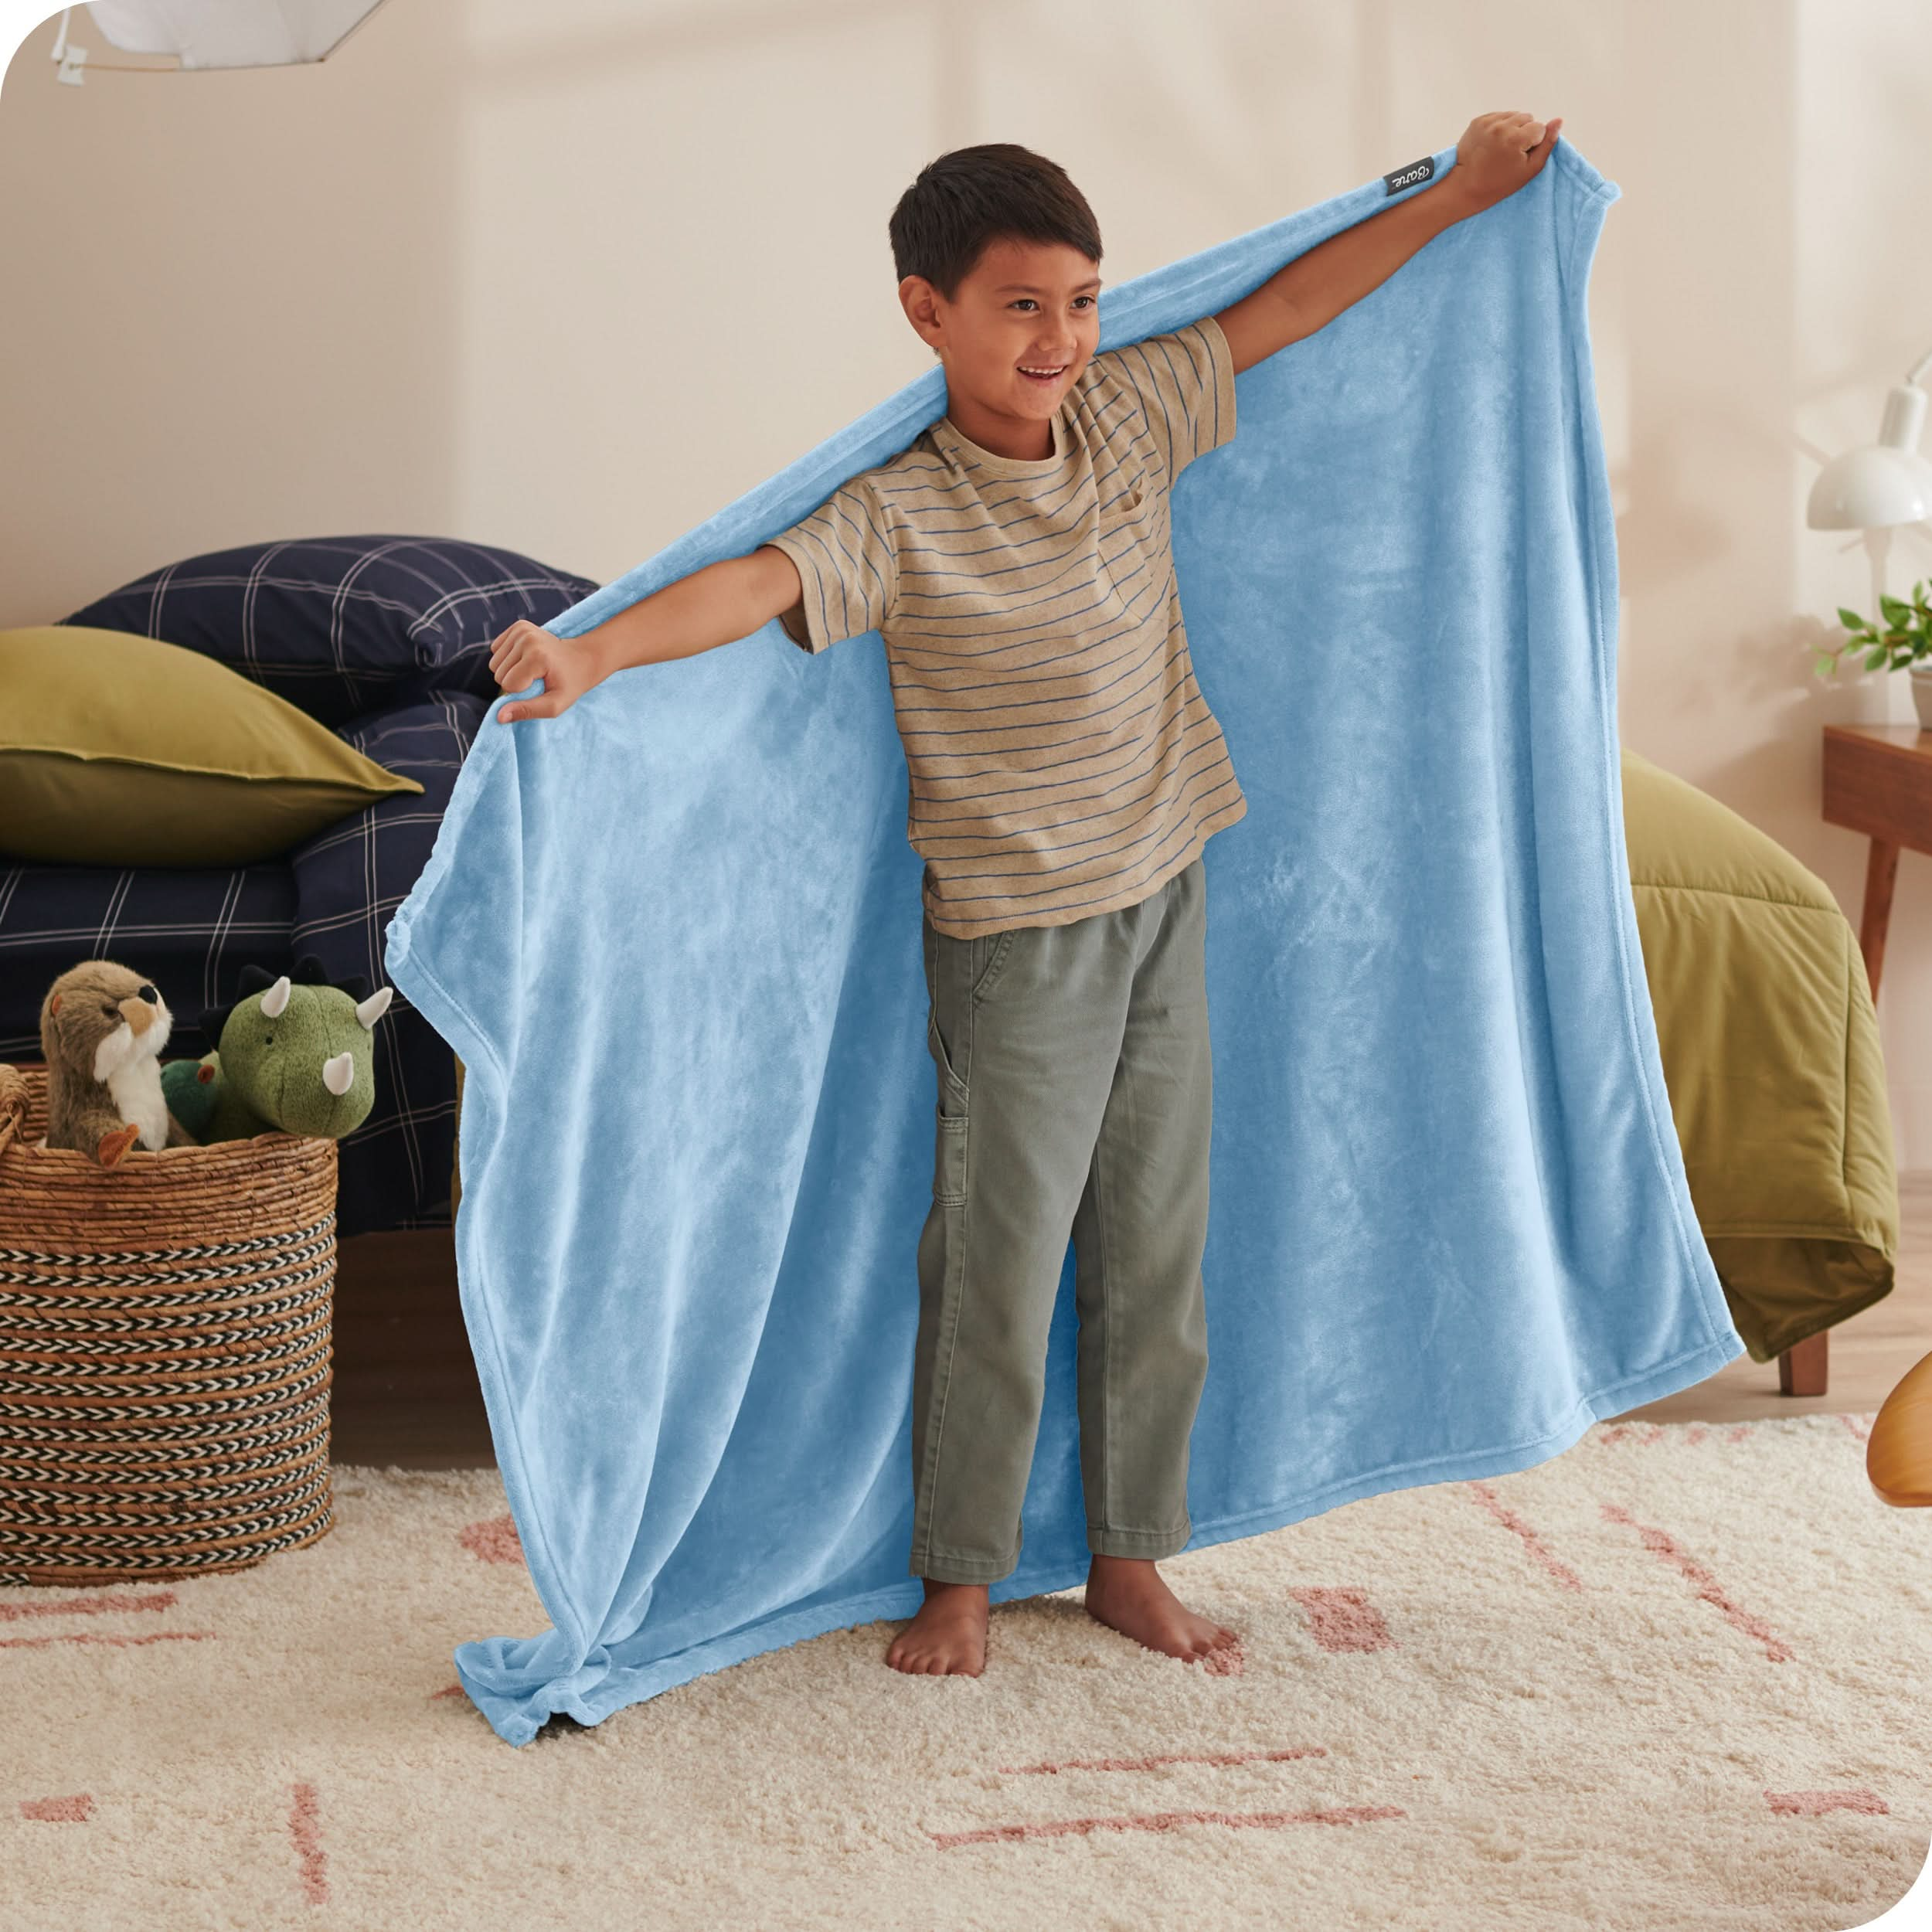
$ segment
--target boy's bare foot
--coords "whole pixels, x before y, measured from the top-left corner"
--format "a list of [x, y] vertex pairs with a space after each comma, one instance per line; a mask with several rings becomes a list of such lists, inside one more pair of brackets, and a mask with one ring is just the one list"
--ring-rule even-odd
[[926, 1578], [924, 1604], [887, 1648], [885, 1660], [889, 1665], [909, 1674], [981, 1674], [985, 1664], [988, 1597], [987, 1586], [941, 1582]]
[[1192, 1611], [1175, 1597], [1152, 1560], [1094, 1555], [1084, 1595], [1087, 1611], [1100, 1622], [1158, 1651], [1192, 1662], [1234, 1647], [1239, 1642], [1234, 1633]]

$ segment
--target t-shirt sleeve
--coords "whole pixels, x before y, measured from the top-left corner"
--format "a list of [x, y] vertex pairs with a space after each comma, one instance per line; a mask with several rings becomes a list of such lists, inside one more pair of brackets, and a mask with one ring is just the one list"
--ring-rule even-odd
[[801, 603], [781, 617], [781, 625], [793, 641], [815, 655], [835, 642], [881, 628], [892, 613], [899, 588], [896, 552], [882, 505], [863, 474], [841, 485], [817, 510], [768, 542], [792, 559], [804, 587]]
[[1218, 321], [1209, 315], [1181, 328], [1104, 352], [1118, 379], [1138, 400], [1147, 434], [1165, 462], [1171, 480], [1190, 461], [1232, 439], [1236, 427], [1233, 354]]

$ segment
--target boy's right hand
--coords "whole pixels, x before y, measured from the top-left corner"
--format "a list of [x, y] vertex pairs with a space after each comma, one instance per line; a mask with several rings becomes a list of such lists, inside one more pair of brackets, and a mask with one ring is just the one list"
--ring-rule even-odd
[[505, 630], [492, 643], [488, 667], [502, 690], [522, 690], [541, 677], [545, 688], [539, 696], [501, 707], [497, 714], [499, 723], [556, 716], [601, 680], [606, 673], [597, 655], [581, 638], [560, 638], [529, 620], [519, 620]]

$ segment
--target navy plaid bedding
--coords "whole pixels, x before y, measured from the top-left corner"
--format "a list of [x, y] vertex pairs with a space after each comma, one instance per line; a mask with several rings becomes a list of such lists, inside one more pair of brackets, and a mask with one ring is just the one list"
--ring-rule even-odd
[[[386, 798], [315, 835], [279, 860], [227, 870], [12, 865], [0, 871], [0, 1061], [39, 1060], [39, 1006], [52, 979], [84, 957], [111, 957], [153, 979], [175, 1015], [165, 1058], [197, 1057], [217, 1043], [201, 1030], [201, 1015], [236, 998], [242, 968], [252, 963], [279, 975], [304, 951], [317, 954], [333, 979], [361, 972], [372, 986], [383, 985], [382, 929], [426, 863], [458, 770], [487, 709], [482, 698], [448, 691], [413, 705], [345, 722], [338, 734], [386, 768], [420, 781], [423, 794]], [[397, 989], [377, 1029], [375, 1104], [369, 1117], [340, 1145], [338, 1235], [448, 1224], [455, 1124], [454, 1063], [451, 1049]]]
[[379, 708], [389, 708], [445, 689], [467, 690], [489, 701], [498, 694], [488, 669], [488, 646], [519, 617], [542, 624], [590, 593], [595, 584], [511, 550], [453, 539], [372, 534], [264, 542], [196, 556], [151, 571], [63, 619], [61, 622], [154, 637], [216, 658], [332, 727]]
[[[383, 928], [427, 862], [461, 764], [498, 689], [487, 668], [489, 644], [518, 617], [543, 624], [590, 594], [595, 583], [512, 551], [451, 539], [373, 535], [275, 541], [207, 553], [155, 570], [62, 621], [151, 636], [213, 656], [315, 716], [384, 768], [420, 781], [422, 794], [383, 798], [270, 862], [233, 869], [55, 866], [0, 860], [0, 1061], [39, 1061], [38, 1009], [53, 978], [85, 957], [111, 957], [153, 979], [175, 1015], [165, 1058], [197, 1057], [216, 1045], [200, 1022], [233, 1001], [244, 966], [288, 972], [301, 954], [316, 954], [332, 979], [357, 974], [383, 985]], [[451, 1049], [397, 989], [378, 1028], [372, 1112], [340, 1145], [338, 1235], [449, 1224], [456, 1121], [455, 1063]]]

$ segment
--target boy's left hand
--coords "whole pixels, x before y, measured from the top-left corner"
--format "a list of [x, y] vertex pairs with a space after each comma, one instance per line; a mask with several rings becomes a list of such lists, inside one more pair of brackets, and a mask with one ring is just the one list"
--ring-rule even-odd
[[1463, 195], [1477, 208], [1486, 207], [1509, 196], [1537, 174], [1555, 142], [1562, 124], [1560, 117], [1543, 124], [1526, 112], [1498, 111], [1474, 117], [1457, 144], [1457, 164], [1446, 185], [1461, 184]]

